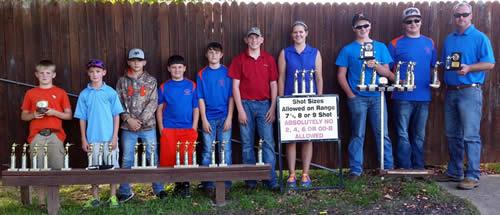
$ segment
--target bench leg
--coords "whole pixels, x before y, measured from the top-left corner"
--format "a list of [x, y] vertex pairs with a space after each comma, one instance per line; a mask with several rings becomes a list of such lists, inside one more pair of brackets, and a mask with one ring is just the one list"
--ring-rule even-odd
[[47, 186], [47, 206], [48, 214], [51, 215], [57, 215], [60, 207], [59, 190], [59, 186], [55, 185], [56, 186]]
[[216, 181], [216, 189], [215, 198], [215, 202], [217, 206], [221, 206], [225, 204], [225, 185], [224, 181]]
[[32, 204], [31, 192], [30, 191], [30, 186], [22, 186], [20, 187], [21, 201], [23, 205], [28, 205]]

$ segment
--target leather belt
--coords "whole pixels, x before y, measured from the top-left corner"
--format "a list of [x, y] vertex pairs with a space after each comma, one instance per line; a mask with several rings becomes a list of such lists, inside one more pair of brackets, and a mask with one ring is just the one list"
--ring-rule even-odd
[[47, 128], [45, 129], [41, 129], [39, 132], [40, 135], [45, 136], [50, 136], [52, 134], [52, 130]]
[[447, 90], [459, 90], [469, 88], [479, 88], [482, 86], [479, 84], [474, 83], [474, 84], [463, 85], [447, 86]]

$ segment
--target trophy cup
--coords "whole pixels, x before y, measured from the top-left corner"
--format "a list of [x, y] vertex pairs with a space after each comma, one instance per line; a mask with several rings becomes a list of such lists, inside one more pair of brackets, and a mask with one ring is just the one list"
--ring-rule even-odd
[[401, 89], [400, 78], [401, 78], [400, 71], [401, 66], [403, 63], [402, 61], [398, 61], [396, 66], [395, 75], [395, 79], [393, 87], [399, 89]]
[[262, 152], [262, 147], [263, 141], [261, 138], [258, 143], [258, 163], [257, 161], [256, 165], [264, 165], [263, 161]]
[[19, 146], [14, 142], [11, 147], [10, 165], [10, 168], [7, 170], [10, 171], [17, 171], [16, 166], [16, 146]]
[[101, 143], [100, 145], [99, 143], [98, 159], [98, 165], [103, 165], [104, 157], [104, 145]]
[[429, 86], [433, 88], [439, 88], [440, 86], [440, 82], [438, 78], [438, 66], [442, 63], [438, 61], [437, 60], [433, 69], [432, 77], [432, 81], [430, 85]]
[[211, 164], [209, 164], [209, 167], [217, 167], [218, 165], [216, 164], [215, 157], [215, 146], [217, 142], [217, 141], [214, 140], [212, 143], [211, 148]]
[[306, 81], [305, 79], [306, 71], [305, 68], [302, 72], [301, 79], [301, 94], [305, 94], [306, 92]]
[[141, 167], [144, 168], [146, 168], [147, 165], [146, 160], [146, 147], [147, 147], [145, 143], [140, 144], [142, 145], [141, 163]]
[[314, 83], [315, 85], [314, 80], [315, 80], [314, 75], [315, 71], [312, 69], [311, 68], [309, 75], [310, 73], [310, 79], [309, 94], [314, 95]]
[[365, 83], [366, 61], [364, 61], [362, 65], [360, 76], [360, 81], [358, 85], [357, 86], [358, 89], [362, 91], [366, 90], [367, 86]]
[[52, 169], [48, 168], [48, 145], [46, 142], [43, 146], [44, 153], [43, 162], [43, 166], [42, 164], [43, 168], [40, 170], [47, 171], [51, 170]]
[[132, 168], [138, 168], [138, 149], [139, 143], [136, 143], [134, 147], [134, 163]]
[[226, 142], [225, 141], [221, 141], [220, 148], [221, 152], [220, 150], [220, 162], [219, 167], [226, 167], [227, 165], [226, 161], [225, 160], [225, 146]]
[[60, 169], [64, 171], [71, 170], [71, 168], [69, 166], [69, 147], [74, 144], [67, 143], [65, 147], [64, 164], [63, 169]]
[[151, 168], [155, 168], [157, 167], [156, 162], [156, 157], [155, 155], [156, 151], [155, 147], [156, 149], [156, 145], [154, 142], [150, 144], [150, 166]]
[[181, 142], [179, 141], [177, 142], [176, 151], [176, 165], [175, 163], [174, 168], [178, 168], [181, 167], [180, 164], [180, 148]]
[[90, 144], [89, 147], [87, 154], [88, 160], [88, 165], [87, 169], [93, 165], [93, 145]]
[[23, 145], [22, 157], [21, 164], [21, 169], [18, 170], [20, 171], [28, 171], [27, 164], [27, 149], [28, 145], [29, 144], [25, 143]]
[[38, 146], [36, 145], [32, 145], [30, 146], [30, 150], [32, 153], [32, 160], [31, 167], [29, 171], [39, 171], [38, 166]]
[[113, 161], [112, 152], [113, 150], [111, 142], [109, 145], [108, 143], [108, 149], [107, 160], [106, 164], [109, 165], [113, 165]]
[[188, 167], [189, 165], [188, 149], [189, 143], [187, 140], [185, 143], [184, 158], [184, 167]]
[[298, 70], [295, 70], [294, 77], [294, 90], [292, 95], [297, 95], [298, 93]]
[[36, 111], [39, 113], [43, 114], [48, 111], [48, 101], [43, 100], [36, 102]]
[[192, 162], [192, 165], [190, 166], [194, 167], [198, 167], [199, 165], [197, 164], [197, 160], [196, 147], [198, 143], [197, 141], [194, 141], [193, 144]]

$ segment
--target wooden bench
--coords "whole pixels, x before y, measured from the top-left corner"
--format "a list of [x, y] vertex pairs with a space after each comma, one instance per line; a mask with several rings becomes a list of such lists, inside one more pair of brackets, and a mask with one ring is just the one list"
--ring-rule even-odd
[[23, 204], [29, 203], [29, 186], [41, 186], [47, 188], [47, 208], [49, 214], [57, 214], [60, 207], [59, 191], [60, 185], [95, 184], [145, 183], [156, 182], [163, 182], [168, 183], [190, 181], [215, 181], [216, 188], [215, 203], [219, 206], [225, 204], [225, 181], [244, 180], [266, 180], [270, 179], [270, 165], [233, 165], [225, 167], [218, 167], [212, 168], [208, 167], [186, 168], [167, 168], [145, 169], [126, 169], [104, 170], [93, 170], [75, 169], [68, 171], [53, 170], [51, 171], [27, 172], [20, 172], [2, 171], [2, 183], [6, 186], [21, 186], [21, 196]]

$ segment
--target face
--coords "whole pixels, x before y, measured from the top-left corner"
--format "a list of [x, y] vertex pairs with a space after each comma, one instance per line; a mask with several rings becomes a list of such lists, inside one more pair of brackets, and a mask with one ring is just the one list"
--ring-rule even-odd
[[92, 83], [98, 83], [102, 82], [103, 78], [106, 74], [106, 70], [105, 70], [101, 68], [96, 67], [92, 67], [87, 70], [87, 71], [89, 78]]
[[471, 10], [466, 6], [465, 5], [458, 7], [454, 12], [454, 23], [457, 28], [465, 28], [467, 27], [471, 24], [472, 16]]
[[35, 76], [38, 78], [40, 85], [47, 85], [52, 84], [53, 80], [56, 76], [56, 74], [53, 67], [39, 67], [35, 73]]
[[206, 54], [206, 56], [208, 60], [209, 64], [216, 64], [220, 63], [221, 58], [223, 57], [223, 53], [219, 50], [209, 49]]
[[168, 71], [170, 72], [172, 80], [181, 80], [183, 79], [183, 75], [186, 70], [186, 66], [182, 64], [173, 64], [169, 66], [168, 67]]
[[410, 34], [420, 33], [421, 23], [422, 25], [421, 18], [417, 17], [409, 17], [403, 21], [403, 26], [406, 33], [412, 33]]
[[305, 27], [299, 24], [300, 25], [295, 25], [292, 30], [292, 33], [291, 33], [294, 43], [299, 44], [305, 43], [307, 35], [308, 35], [308, 31], [305, 30]]
[[146, 65], [146, 61], [145, 60], [137, 59], [130, 59], [132, 60], [128, 60], [127, 63], [132, 70], [136, 72], [140, 72], [143, 71], [144, 66]]
[[252, 34], [245, 38], [246, 45], [247, 44], [250, 50], [256, 50], [260, 49], [261, 44], [264, 42], [264, 38], [255, 34]]
[[354, 31], [357, 38], [368, 38], [371, 28], [371, 24], [369, 21], [363, 20], [357, 21], [353, 28], [353, 32]]

